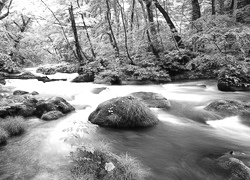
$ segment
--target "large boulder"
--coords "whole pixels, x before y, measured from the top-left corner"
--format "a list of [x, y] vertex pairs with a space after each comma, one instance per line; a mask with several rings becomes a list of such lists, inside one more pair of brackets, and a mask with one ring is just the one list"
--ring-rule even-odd
[[75, 83], [82, 82], [93, 82], [94, 80], [94, 76], [92, 76], [88, 74], [84, 74], [80, 75], [73, 79], [71, 82], [77, 82]]
[[244, 67], [241, 65], [237, 65], [233, 66], [229, 66], [220, 72], [218, 78], [218, 83], [217, 85], [219, 90], [224, 91], [249, 91], [250, 89], [250, 77], [248, 68]]
[[234, 100], [216, 100], [210, 103], [204, 108], [205, 110], [217, 112], [223, 114], [227, 116], [234, 115], [239, 115], [241, 114], [250, 112], [250, 103], [245, 103], [240, 101]]
[[55, 120], [60, 118], [64, 116], [64, 114], [62, 112], [58, 111], [50, 111], [48, 112], [43, 114], [41, 118], [43, 120], [49, 121], [50, 120]]
[[55, 97], [45, 100], [41, 100], [37, 102], [36, 106], [35, 115], [39, 117], [40, 117], [45, 113], [49, 112], [50, 111], [59, 111], [63, 113], [64, 114], [68, 113], [74, 110], [75, 110], [75, 108], [67, 102], [67, 101], [60, 97]]
[[148, 107], [159, 108], [167, 109], [171, 107], [170, 101], [165, 98], [165, 97], [158, 93], [148, 92], [135, 92], [130, 94], [131, 95], [137, 98], [146, 104]]
[[94, 124], [95, 124], [106, 127], [124, 128], [135, 127], [148, 127], [156, 125], [159, 121], [157, 117], [146, 105], [136, 98], [132, 96], [126, 96], [124, 97], [119, 97], [108, 100], [98, 105], [98, 106], [95, 111], [92, 112], [89, 116], [88, 120]]

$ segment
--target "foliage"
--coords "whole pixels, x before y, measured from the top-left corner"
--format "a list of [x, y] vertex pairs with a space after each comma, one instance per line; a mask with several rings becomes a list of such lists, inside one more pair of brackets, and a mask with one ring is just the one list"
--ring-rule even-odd
[[246, 57], [249, 53], [250, 37], [250, 31], [249, 27], [242, 24], [236, 22], [234, 18], [232, 18], [227, 15], [219, 15], [215, 16], [211, 15], [207, 15], [202, 17], [195, 22], [195, 29], [190, 31], [189, 40], [190, 44], [195, 42], [196, 46], [198, 46], [198, 50], [202, 50], [206, 52], [218, 52], [224, 54], [230, 53], [235, 55], [236, 54], [242, 54]]
[[25, 128], [24, 119], [22, 117], [16, 116], [18, 117], [8, 117], [4, 119], [0, 119], [0, 128], [4, 129], [8, 134], [9, 136], [13, 136], [22, 134], [25, 130]]
[[6, 143], [8, 137], [8, 133], [1, 127], [0, 128], [0, 145], [4, 144], [5, 143]]
[[16, 73], [18, 72], [18, 68], [16, 64], [11, 60], [10, 56], [9, 56], [5, 54], [0, 53], [0, 72], [12, 73]]

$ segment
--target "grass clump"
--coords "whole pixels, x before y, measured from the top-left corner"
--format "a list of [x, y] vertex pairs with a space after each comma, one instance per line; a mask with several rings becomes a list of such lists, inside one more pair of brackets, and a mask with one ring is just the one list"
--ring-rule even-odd
[[15, 116], [17, 117], [8, 117], [4, 119], [0, 119], [0, 128], [1, 128], [7, 132], [9, 136], [14, 136], [22, 134], [25, 130], [25, 125], [23, 117], [19, 116]]
[[143, 169], [139, 161], [132, 157], [128, 155], [123, 155], [119, 156], [111, 152], [105, 151], [101, 151], [98, 149], [91, 150], [87, 150], [87, 149], [83, 147], [76, 150], [76, 151], [71, 153], [71, 157], [73, 161], [74, 166], [71, 170], [73, 177], [73, 179], [78, 180], [86, 179], [91, 180], [99, 180], [97, 179], [106, 180], [143, 180], [149, 175], [147, 171]]
[[77, 180], [144, 180], [150, 176], [150, 171], [141, 164], [137, 159], [130, 156], [126, 154], [124, 155], [118, 155], [112, 152], [111, 143], [107, 139], [103, 139], [103, 137], [96, 133], [97, 126], [90, 123], [87, 123], [80, 120], [73, 122], [73, 126], [64, 130], [64, 132], [71, 133], [66, 136], [63, 140], [71, 145], [75, 150], [70, 153], [70, 157], [72, 164], [71, 171], [72, 179]]
[[7, 140], [8, 136], [8, 134], [4, 129], [0, 127], [0, 145], [5, 144]]

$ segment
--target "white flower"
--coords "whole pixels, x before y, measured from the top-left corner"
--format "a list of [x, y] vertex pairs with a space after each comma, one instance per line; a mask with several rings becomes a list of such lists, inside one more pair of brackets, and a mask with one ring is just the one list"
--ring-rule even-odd
[[105, 163], [105, 170], [108, 171], [112, 171], [115, 167], [113, 163], [111, 162], [107, 163]]

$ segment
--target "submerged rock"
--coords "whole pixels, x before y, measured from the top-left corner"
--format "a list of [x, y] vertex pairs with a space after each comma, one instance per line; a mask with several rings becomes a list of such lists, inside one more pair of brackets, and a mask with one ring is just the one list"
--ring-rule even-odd
[[212, 102], [204, 108], [205, 110], [217, 112], [227, 115], [227, 116], [232, 115], [239, 115], [245, 113], [250, 112], [250, 104], [235, 100], [216, 100]]
[[162, 95], [158, 93], [148, 92], [136, 92], [129, 94], [137, 98], [143, 102], [149, 107], [158, 108], [162, 108], [167, 109], [171, 107], [170, 101], [168, 100]]
[[146, 105], [136, 98], [132, 96], [126, 96], [124, 97], [119, 97], [108, 100], [98, 105], [97, 109], [90, 114], [88, 119], [91, 122], [98, 125], [108, 127], [122, 128], [137, 127], [148, 127], [156, 125], [159, 121], [157, 117]]
[[58, 111], [50, 111], [48, 112], [43, 114], [41, 118], [43, 120], [55, 120], [60, 118], [64, 116], [64, 114], [62, 112]]
[[67, 102], [67, 101], [60, 97], [55, 97], [45, 100], [41, 100], [36, 104], [36, 108], [35, 115], [39, 117], [40, 117], [45, 113], [49, 112], [50, 111], [59, 111], [63, 113], [64, 114], [68, 113], [74, 110], [75, 110], [75, 108]]

